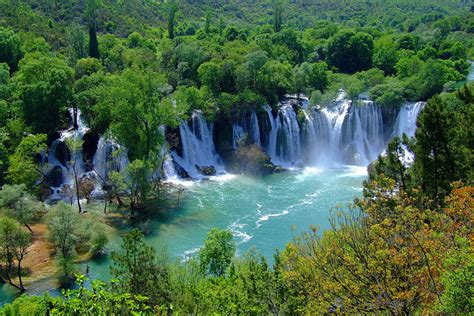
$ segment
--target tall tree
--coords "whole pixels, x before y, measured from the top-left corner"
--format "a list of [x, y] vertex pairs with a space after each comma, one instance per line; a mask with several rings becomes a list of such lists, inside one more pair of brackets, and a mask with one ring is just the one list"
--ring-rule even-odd
[[98, 14], [101, 4], [101, 0], [87, 0], [85, 10], [85, 18], [88, 24], [89, 34], [89, 56], [95, 58], [100, 59], [99, 43], [98, 45], [97, 34]]
[[175, 22], [176, 14], [178, 10], [178, 5], [176, 0], [171, 0], [168, 4], [167, 10], [168, 18], [167, 22], [168, 36], [172, 40], [175, 36]]
[[48, 240], [54, 244], [56, 248], [56, 257], [57, 263], [60, 269], [60, 282], [64, 285], [70, 284], [73, 278], [74, 267], [73, 260], [76, 256], [76, 248], [81, 240], [81, 233], [80, 229], [81, 217], [68, 205], [63, 202], [61, 202], [48, 213], [48, 219], [47, 223], [48, 229]]
[[[22, 268], [21, 264], [27, 252], [27, 248], [31, 245], [31, 234], [20, 227], [17, 222], [9, 218], [0, 218], [0, 260], [2, 264], [1, 273], [2, 278], [7, 281], [12, 286], [18, 289], [22, 292], [26, 292], [22, 278]], [[19, 284], [15, 284], [12, 278], [14, 274], [18, 279]], [[16, 274], [14, 267], [16, 261]]]
[[141, 232], [134, 228], [131, 232], [124, 236], [120, 250], [112, 252], [112, 264], [110, 268], [112, 274], [117, 280], [114, 285], [116, 290], [122, 293], [129, 293], [133, 295], [142, 295], [146, 296], [151, 300], [153, 304], [161, 305], [166, 304], [170, 301], [169, 284], [169, 272], [166, 263], [166, 259], [162, 258], [161, 263], [158, 259], [154, 249], [146, 245], [144, 241]]
[[19, 62], [22, 56], [21, 45], [22, 44], [19, 36], [13, 32], [13, 31], [3, 27], [0, 27], [0, 63], [4, 62], [8, 64], [12, 73], [16, 70]]
[[7, 179], [14, 184], [25, 184], [28, 190], [32, 190], [40, 179], [42, 182], [44, 175], [44, 170], [37, 162], [38, 155], [45, 151], [47, 147], [45, 143], [46, 141], [46, 135], [42, 134], [37, 135], [29, 135], [24, 138], [18, 146], [13, 154], [9, 158], [10, 165], [7, 172]]
[[20, 66], [13, 79], [18, 86], [18, 93], [21, 100], [21, 107], [26, 123], [32, 127], [33, 132], [38, 133], [49, 133], [57, 130], [66, 117], [66, 107], [71, 100], [72, 84], [74, 71], [66, 63], [63, 59], [40, 53], [29, 53], [21, 60]]
[[273, 26], [274, 32], [280, 32], [282, 27], [282, 23], [283, 5], [283, 1], [281, 0], [275, 0], [273, 4], [274, 8], [273, 17]]
[[231, 263], [233, 257], [234, 257], [236, 248], [232, 233], [227, 230], [220, 230], [216, 228], [212, 228], [209, 232], [203, 247], [199, 253], [199, 258], [202, 271], [213, 276], [223, 276]]
[[0, 191], [0, 208], [9, 216], [16, 219], [19, 223], [24, 225], [31, 233], [32, 231], [30, 225], [34, 219], [35, 215], [38, 210], [38, 205], [32, 196], [28, 193], [24, 184], [19, 185], [4, 185]]

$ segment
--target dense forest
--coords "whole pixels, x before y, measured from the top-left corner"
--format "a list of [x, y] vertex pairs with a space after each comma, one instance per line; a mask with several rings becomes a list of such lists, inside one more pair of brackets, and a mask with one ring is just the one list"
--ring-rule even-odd
[[[474, 8], [469, 1], [414, 0], [222, 1], [0, 0], [0, 274], [2, 282], [17, 290], [18, 298], [0, 308], [1, 315], [192, 314], [311, 314], [316, 313], [473, 314], [474, 255], [473, 251], [474, 167], [474, 86], [467, 78], [474, 55]], [[284, 171], [248, 134], [238, 145], [230, 143], [228, 127], [243, 117], [278, 114], [280, 102], [291, 95], [319, 112], [332, 105], [342, 91], [355, 107], [363, 107], [367, 98], [380, 107], [385, 120], [393, 119], [405, 102], [426, 102], [417, 119], [415, 136], [393, 137], [384, 153], [369, 165], [362, 196], [349, 205], [333, 209], [328, 231], [308, 226], [308, 233], [298, 234], [269, 261], [255, 249], [239, 254], [231, 231], [212, 228], [197, 255], [180, 262], [163, 251], [158, 252], [143, 240], [147, 229], [135, 224], [158, 207], [166, 209], [172, 199], [180, 199], [182, 188], [169, 188], [163, 172], [169, 150], [183, 151], [179, 126], [199, 113], [214, 125], [216, 149], [231, 172], [261, 176]], [[27, 268], [41, 243], [43, 255], [54, 261], [53, 274], [63, 292], [59, 297], [28, 295], [28, 285], [44, 273]], [[98, 256], [110, 256], [112, 281], [88, 280], [78, 272], [77, 263]], [[129, 162], [101, 177], [92, 161], [103, 136], [112, 143], [110, 156]], [[108, 253], [105, 249], [119, 217], [130, 228], [123, 237], [120, 249]], [[61, 146], [55, 159], [63, 162], [71, 176], [70, 184], [55, 192], [65, 175], [51, 166], [52, 158], [45, 154], [55, 146]], [[304, 122], [306, 111], [295, 107], [297, 122]], [[91, 203], [97, 185], [102, 191], [100, 203]], [[200, 174], [216, 174], [211, 166], [198, 166]], [[81, 169], [98, 174], [97, 180], [81, 176]], [[73, 136], [59, 144], [65, 131]]]

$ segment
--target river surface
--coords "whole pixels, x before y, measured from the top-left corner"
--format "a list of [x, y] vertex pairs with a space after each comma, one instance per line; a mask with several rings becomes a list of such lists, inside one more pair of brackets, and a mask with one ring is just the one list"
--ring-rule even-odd
[[[152, 233], [146, 237], [146, 242], [158, 250], [164, 247], [171, 257], [178, 260], [184, 260], [188, 257], [196, 254], [203, 243], [209, 230], [214, 227], [229, 229], [233, 233], [239, 255], [253, 247], [257, 248], [271, 263], [276, 249], [282, 250], [294, 235], [308, 230], [311, 224], [318, 226], [323, 230], [329, 228], [328, 218], [331, 208], [340, 205], [344, 206], [351, 202], [354, 197], [361, 196], [363, 182], [367, 176], [366, 167], [345, 166], [337, 169], [325, 170], [310, 168], [271, 175], [262, 179], [231, 175], [223, 175], [208, 181], [188, 182], [179, 207], [154, 217], [148, 224], [152, 229]], [[84, 272], [87, 264], [90, 270], [89, 277], [105, 280], [110, 280], [109, 263], [108, 257], [101, 260], [92, 260], [78, 267]], [[33, 285], [30, 293], [37, 294], [48, 290], [52, 294], [57, 294], [50, 280]], [[2, 301], [10, 301], [14, 292], [5, 285], [0, 295]], [[108, 246], [109, 250], [119, 249], [121, 241], [119, 237], [114, 237]]]

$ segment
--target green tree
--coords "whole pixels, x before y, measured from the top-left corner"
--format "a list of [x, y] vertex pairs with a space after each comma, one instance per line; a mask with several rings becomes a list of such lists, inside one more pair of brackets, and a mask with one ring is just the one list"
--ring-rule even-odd
[[[7, 281], [12, 286], [18, 289], [22, 292], [26, 292], [22, 278], [22, 268], [21, 264], [27, 252], [28, 247], [31, 245], [31, 234], [21, 228], [15, 220], [7, 218], [0, 218], [0, 259], [2, 263], [1, 272], [2, 278]], [[18, 278], [18, 284], [15, 284], [12, 279], [13, 274]], [[16, 261], [16, 271], [14, 271], [15, 265], [14, 267]]]
[[366, 33], [360, 32], [356, 33], [350, 30], [344, 30], [331, 37], [328, 43], [328, 60], [330, 65], [338, 68], [344, 72], [352, 73], [363, 70], [369, 69], [372, 65], [372, 57], [374, 46], [374, 44], [372, 36]]
[[75, 60], [87, 57], [86, 42], [85, 35], [83, 31], [79, 25], [75, 25], [69, 28], [67, 35], [67, 40], [69, 45], [71, 49], [73, 60]]
[[201, 84], [207, 86], [213, 93], [217, 94], [220, 89], [220, 83], [222, 75], [221, 65], [214, 61], [209, 61], [211, 62], [206, 62], [201, 64], [198, 69], [198, 73]]
[[61, 202], [49, 212], [47, 221], [48, 233], [47, 237], [49, 241], [55, 245], [56, 251], [56, 258], [59, 269], [59, 276], [61, 284], [64, 285], [70, 284], [73, 278], [74, 266], [73, 261], [76, 256], [76, 247], [81, 243], [81, 235], [82, 233], [80, 229], [81, 218], [78, 213], [74, 211], [72, 207], [62, 202]]
[[273, 26], [274, 32], [280, 32], [282, 27], [282, 17], [284, 8], [282, 0], [275, 0], [273, 3], [274, 10], [273, 15]]
[[236, 248], [231, 231], [225, 230], [221, 230], [214, 228], [209, 231], [203, 247], [199, 252], [199, 258], [202, 271], [210, 275], [219, 277], [224, 275], [232, 260], [235, 254]]
[[178, 5], [176, 1], [172, 0], [168, 3], [167, 8], [167, 20], [168, 38], [172, 40], [175, 36], [175, 23], [176, 14], [178, 10]]
[[152, 186], [150, 182], [152, 177], [152, 168], [149, 162], [137, 159], [133, 161], [128, 165], [123, 173], [117, 172], [112, 172], [111, 179], [112, 186], [115, 187], [118, 192], [117, 194], [126, 194], [129, 198], [130, 202], [131, 214], [132, 218], [135, 214], [135, 211], [143, 206], [143, 204], [149, 196]]
[[442, 204], [446, 195], [451, 191], [451, 183], [455, 181], [467, 181], [474, 173], [469, 162], [472, 158], [472, 143], [466, 141], [470, 136], [470, 121], [474, 116], [472, 104], [465, 104], [456, 98], [442, 98], [438, 96], [429, 100], [417, 121], [416, 142], [414, 150], [416, 156], [415, 167], [421, 180], [421, 185], [425, 194], [438, 204]]
[[97, 39], [97, 35], [96, 30], [97, 32], [98, 16], [99, 10], [102, 4], [100, 0], [86, 0], [85, 11], [84, 17], [88, 24], [89, 36], [89, 55], [90, 57], [99, 59], [100, 57], [99, 44]]
[[110, 131], [116, 138], [119, 143], [127, 148], [130, 160], [139, 159], [153, 162], [157, 156], [163, 140], [163, 135], [158, 126], [162, 125], [173, 126], [178, 125], [178, 118], [184, 114], [185, 109], [173, 106], [171, 100], [164, 97], [169, 93], [171, 88], [164, 77], [156, 73], [127, 69], [119, 76], [112, 77], [110, 85], [101, 89], [95, 114], [104, 116], [103, 111], [110, 111]]
[[169, 284], [169, 273], [165, 258], [157, 258], [154, 249], [146, 245], [143, 239], [143, 235], [136, 228], [124, 236], [120, 250], [112, 252], [112, 264], [110, 267], [111, 272], [115, 280], [113, 287], [121, 293], [129, 293], [133, 295], [143, 295], [148, 297], [152, 303], [161, 306], [167, 307], [170, 301]]
[[[31, 126], [34, 132], [45, 133], [49, 133], [57, 130], [65, 117], [65, 107], [70, 103], [73, 75], [73, 71], [62, 59], [39, 53], [32, 53], [25, 56], [20, 63], [20, 68], [14, 76], [14, 82], [17, 84], [19, 96], [22, 102], [21, 106], [26, 123]], [[48, 118], [46, 121], [45, 116]]]
[[24, 184], [29, 190], [33, 189], [38, 180], [43, 181], [44, 173], [42, 167], [37, 162], [37, 157], [46, 150], [46, 135], [42, 134], [37, 135], [29, 135], [24, 138], [15, 150], [15, 151], [9, 158], [9, 167], [7, 173], [7, 179], [14, 184]]
[[0, 208], [4, 211], [6, 215], [15, 219], [21, 224], [25, 226], [31, 233], [33, 231], [29, 225], [34, 221], [36, 215], [39, 210], [38, 203], [27, 191], [26, 187], [23, 183], [19, 185], [5, 185], [1, 188], [0, 193]]
[[21, 42], [20, 37], [11, 30], [0, 26], [0, 63], [7, 63], [9, 66], [12, 73], [16, 70], [19, 62], [23, 55], [21, 49]]

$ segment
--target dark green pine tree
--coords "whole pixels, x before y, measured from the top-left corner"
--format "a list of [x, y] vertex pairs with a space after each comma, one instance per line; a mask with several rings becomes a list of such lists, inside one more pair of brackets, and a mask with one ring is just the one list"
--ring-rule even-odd
[[89, 28], [89, 56], [95, 58], [100, 59], [99, 42], [98, 44], [96, 29], [95, 31], [95, 27], [91, 26]]
[[274, 30], [275, 32], [279, 32], [281, 31], [282, 23], [282, 18], [283, 4], [281, 0], [276, 0], [274, 3], [274, 21], [273, 19], [274, 26]]
[[98, 45], [97, 35], [96, 31], [97, 25], [98, 12], [101, 5], [101, 0], [87, 0], [86, 3], [85, 14], [85, 18], [88, 24], [89, 32], [89, 56], [95, 58], [100, 59], [99, 43]]
[[176, 13], [178, 9], [177, 3], [175, 1], [171, 1], [168, 8], [168, 24], [167, 29], [168, 27], [168, 37], [172, 40], [175, 36], [174, 30], [175, 26], [175, 19]]

